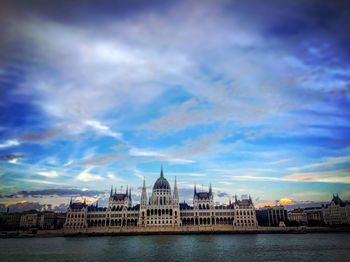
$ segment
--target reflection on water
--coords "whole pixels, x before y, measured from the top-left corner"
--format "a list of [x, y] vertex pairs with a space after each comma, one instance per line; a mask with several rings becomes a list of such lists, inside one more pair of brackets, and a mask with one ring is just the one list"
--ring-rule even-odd
[[210, 261], [286, 261], [310, 261], [314, 260], [321, 261], [350, 261], [350, 234], [253, 234], [251, 235], [186, 235], [152, 236], [124, 236], [102, 237], [39, 238], [23, 239], [0, 239], [0, 261], [120, 261]]

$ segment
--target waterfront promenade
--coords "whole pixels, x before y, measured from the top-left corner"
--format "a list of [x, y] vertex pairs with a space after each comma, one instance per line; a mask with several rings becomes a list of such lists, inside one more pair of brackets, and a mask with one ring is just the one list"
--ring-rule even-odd
[[16, 231], [2, 232], [0, 237], [46, 237], [69, 236], [93, 236], [116, 235], [170, 235], [193, 234], [286, 234], [290, 233], [292, 234], [315, 233], [350, 233], [350, 227], [335, 228], [327, 227], [268, 227], [246, 228], [237, 228], [227, 225], [220, 225], [216, 226], [190, 226], [174, 227], [170, 226], [156, 227], [157, 226], [149, 227], [97, 227], [75, 230], [69, 230], [65, 229], [53, 230], [23, 231]]

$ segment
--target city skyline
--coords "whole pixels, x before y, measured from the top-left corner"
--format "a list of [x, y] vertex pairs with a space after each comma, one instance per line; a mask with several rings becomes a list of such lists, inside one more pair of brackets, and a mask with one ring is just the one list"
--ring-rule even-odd
[[106, 1], [97, 8], [88, 1], [63, 1], [62, 5], [51, 3], [11, 1], [1, 1], [0, 6], [0, 90], [0, 204], [17, 204], [60, 205], [68, 203], [71, 195], [86, 197], [90, 202], [107, 200], [111, 185], [129, 185], [133, 190], [133, 197], [140, 198], [143, 177], [150, 185], [158, 178], [160, 165], [164, 165], [165, 174], [171, 184], [176, 176], [181, 201], [191, 199], [194, 185], [212, 185], [217, 201], [224, 203], [234, 195], [250, 194], [255, 205], [273, 204], [278, 200], [283, 204], [315, 202], [329, 202], [333, 193], [337, 193], [344, 199], [350, 199], [350, 93], [349, 33], [345, 25], [350, 23], [347, 13], [349, 5], [345, 0], [333, 4], [326, 1], [260, 2], [213, 1], [133, 2]]

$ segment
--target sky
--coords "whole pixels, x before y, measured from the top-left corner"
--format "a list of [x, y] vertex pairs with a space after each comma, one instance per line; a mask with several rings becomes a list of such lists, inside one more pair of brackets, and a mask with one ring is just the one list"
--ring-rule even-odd
[[195, 183], [198, 190], [206, 190], [212, 184], [216, 203], [226, 203], [236, 195], [250, 195], [257, 206], [275, 202], [297, 204], [330, 201], [333, 193], [338, 193], [341, 198], [350, 200], [350, 12], [349, 1], [252, 1], [84, 1], [15, 1], [0, 2], [0, 203], [19, 207], [65, 207], [72, 195], [77, 202], [86, 197], [88, 203], [106, 203], [111, 185], [123, 192], [128, 184], [135, 204], [139, 201], [143, 177], [145, 177], [149, 195], [163, 165], [165, 175], [172, 187], [176, 176], [181, 200], [191, 203]]

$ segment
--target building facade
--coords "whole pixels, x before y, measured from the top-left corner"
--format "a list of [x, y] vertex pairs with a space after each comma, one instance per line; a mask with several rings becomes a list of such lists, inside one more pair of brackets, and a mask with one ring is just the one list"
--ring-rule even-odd
[[323, 218], [326, 225], [334, 226], [337, 225], [349, 225], [350, 223], [350, 203], [346, 201], [344, 201], [337, 195], [333, 195], [333, 199], [332, 200], [329, 204], [325, 205], [322, 206], [322, 208]]
[[256, 209], [256, 214], [259, 226], [274, 226], [272, 227], [280, 226], [284, 226], [288, 220], [287, 212], [284, 206], [267, 206], [269, 207], [264, 207], [257, 210]]
[[323, 226], [324, 224], [323, 213], [321, 207], [309, 207], [304, 209], [300, 208], [296, 209], [288, 212], [288, 215], [289, 225], [300, 226]]
[[288, 220], [292, 223], [294, 222], [295, 225], [302, 226], [306, 226], [308, 223], [307, 215], [304, 209], [299, 208], [288, 212]]
[[11, 230], [18, 229], [19, 227], [22, 214], [20, 213], [1, 213], [0, 216], [0, 230]]
[[146, 182], [144, 179], [140, 200], [140, 204], [132, 205], [131, 190], [127, 188], [125, 192], [119, 192], [115, 189], [111, 188], [108, 207], [98, 207], [98, 203], [89, 206], [85, 202], [81, 203], [75, 203], [71, 202], [68, 208], [64, 228], [73, 230], [94, 227], [126, 227], [130, 226], [139, 227], [149, 227], [170, 226], [174, 227], [191, 226], [224, 225], [231, 225], [238, 228], [257, 228], [257, 223], [254, 205], [250, 197], [246, 199], [239, 200], [235, 196], [235, 201], [226, 205], [214, 205], [214, 196], [210, 185], [208, 192], [198, 192], [195, 185], [193, 197], [193, 205], [191, 206], [186, 203], [179, 203], [179, 196], [176, 178], [175, 177], [173, 192], [169, 183], [165, 177], [162, 168], [159, 177], [155, 183], [152, 190], [152, 194], [148, 197], [146, 186]]
[[34, 212], [32, 213], [28, 213], [24, 214], [21, 216], [20, 221], [19, 227], [22, 229], [24, 229], [37, 228], [39, 224], [39, 216], [38, 212]]

